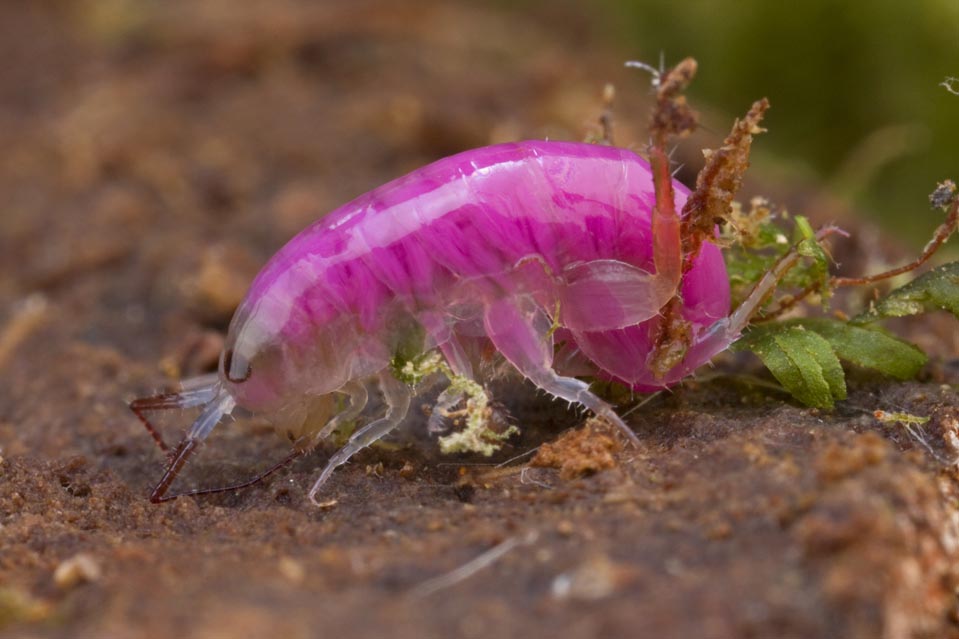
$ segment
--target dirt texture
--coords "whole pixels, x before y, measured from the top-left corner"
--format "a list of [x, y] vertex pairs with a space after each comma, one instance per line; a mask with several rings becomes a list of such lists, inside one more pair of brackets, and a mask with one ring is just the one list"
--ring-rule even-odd
[[[495, 394], [522, 430], [495, 459], [439, 455], [420, 412], [401, 437], [357, 455], [325, 486], [326, 507], [313, 508], [305, 494], [333, 446], [246, 490], [152, 506], [146, 498], [165, 461], [125, 403], [214, 368], [229, 317], [261, 264], [292, 235], [322, 213], [389, 179], [452, 152], [497, 141], [534, 137], [582, 139], [599, 111], [603, 82], [616, 81], [622, 104], [641, 106], [645, 85], [619, 66], [623, 56], [593, 35], [588, 16], [550, 6], [516, 12], [445, 2], [272, 2], [110, 0], [101, 2], [7, 2], [0, 11], [0, 246], [0, 636], [9, 637], [577, 637], [832, 637], [897, 639], [956, 636], [959, 455], [955, 319], [908, 323], [908, 334], [943, 349], [918, 382], [893, 383], [854, 373], [849, 400], [830, 413], [797, 408], [780, 392], [741, 373], [758, 371], [748, 357], [726, 357], [715, 369], [627, 415], [643, 444], [637, 449], [591, 421], [588, 434], [558, 435], [587, 421], [517, 382], [504, 382]], [[282, 457], [288, 448], [254, 417], [223, 426], [191, 463], [185, 487], [227, 485]], [[914, 431], [873, 418], [876, 409], [928, 416]], [[619, 141], [642, 140], [642, 109], [620, 115]], [[193, 416], [157, 417], [172, 440]], [[550, 441], [540, 453], [497, 465]], [[624, 412], [633, 400], [610, 388]]]

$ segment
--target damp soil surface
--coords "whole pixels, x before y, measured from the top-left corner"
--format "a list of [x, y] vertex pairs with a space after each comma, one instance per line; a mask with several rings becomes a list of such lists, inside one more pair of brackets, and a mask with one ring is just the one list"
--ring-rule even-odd
[[[591, 16], [547, 6], [511, 13], [456, 3], [171, 1], [163, 2], [9, 2], [0, 12], [0, 384], [0, 636], [17, 637], [599, 637], [955, 637], [959, 418], [954, 319], [934, 318], [905, 328], [941, 353], [916, 382], [892, 383], [852, 372], [850, 398], [831, 413], [791, 405], [745, 357], [722, 360], [706, 374], [628, 414], [642, 445], [635, 447], [518, 382], [503, 382], [496, 395], [522, 430], [494, 459], [440, 456], [419, 411], [399, 438], [363, 452], [333, 475], [317, 509], [304, 496], [333, 446], [246, 490], [151, 505], [146, 498], [165, 460], [125, 403], [214, 368], [229, 317], [258, 268], [283, 242], [316, 217], [369, 188], [445, 154], [496, 141], [534, 137], [582, 139], [598, 113], [603, 82], [616, 81], [624, 104], [642, 105], [643, 87], [619, 71], [621, 56], [590, 27]], [[184, 488], [221, 485], [247, 477], [283, 456], [288, 448], [263, 423], [249, 417], [220, 428], [183, 477]], [[913, 431], [874, 419], [877, 408], [930, 417]], [[641, 138], [642, 117], [623, 114], [616, 133], [624, 143]], [[166, 436], [174, 440], [192, 414], [157, 415]], [[637, 402], [610, 389], [623, 412]]]

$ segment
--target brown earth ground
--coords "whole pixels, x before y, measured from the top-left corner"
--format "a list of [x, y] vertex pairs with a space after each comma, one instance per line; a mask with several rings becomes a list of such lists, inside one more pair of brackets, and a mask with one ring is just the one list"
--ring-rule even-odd
[[[621, 104], [640, 105], [644, 84], [619, 69], [622, 56], [595, 38], [584, 15], [553, 9], [510, 13], [447, 3], [344, 3], [114, 0], [94, 3], [8, 2], [0, 10], [0, 552], [0, 635], [12, 637], [554, 637], [956, 637], [957, 479], [956, 324], [948, 317], [908, 326], [909, 334], [943, 353], [918, 382], [897, 384], [856, 375], [850, 399], [831, 413], [800, 409], [779, 393], [733, 373], [754, 367], [748, 358], [720, 362], [719, 372], [655, 399], [628, 417], [643, 445], [626, 449], [602, 431], [563, 439], [528, 469], [522, 459], [498, 468], [476, 457], [442, 458], [418, 418], [409, 430], [413, 443], [367, 449], [334, 475], [325, 491], [330, 507], [314, 509], [304, 496], [331, 447], [249, 490], [153, 506], [144, 497], [162, 469], [163, 459], [124, 402], [213, 367], [229, 316], [256, 270], [284, 241], [315, 217], [357, 194], [442, 155], [495, 141], [531, 137], [582, 139], [607, 79], [621, 87]], [[284, 455], [284, 444], [253, 418], [221, 429], [194, 462], [185, 483], [220, 486]], [[499, 394], [523, 429], [493, 463], [519, 455], [584, 421], [521, 384]], [[931, 417], [916, 433], [872, 419], [877, 407]], [[622, 115], [621, 140], [639, 140], [642, 118]], [[160, 419], [172, 438], [190, 415]]]

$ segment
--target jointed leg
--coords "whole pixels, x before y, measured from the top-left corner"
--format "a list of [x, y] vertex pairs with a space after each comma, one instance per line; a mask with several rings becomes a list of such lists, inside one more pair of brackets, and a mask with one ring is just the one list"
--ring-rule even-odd
[[350, 398], [348, 407], [330, 419], [318, 432], [311, 436], [302, 438], [294, 445], [297, 450], [307, 451], [312, 449], [321, 441], [328, 437], [341, 426], [358, 417], [368, 403], [368, 394], [366, 386], [362, 383], [354, 380], [347, 383], [337, 391], [346, 395]]
[[588, 390], [588, 384], [575, 378], [558, 376], [552, 369], [553, 346], [549, 331], [550, 325], [542, 310], [529, 299], [499, 300], [491, 304], [486, 313], [485, 324], [488, 336], [498, 351], [524, 375], [540, 388], [552, 395], [583, 406], [617, 426], [629, 440], [638, 445], [639, 441], [635, 434], [616, 413], [612, 406]]
[[612, 406], [591, 392], [587, 383], [575, 378], [560, 376], [550, 369], [524, 371], [525, 375], [538, 387], [556, 397], [562, 398], [569, 402], [579, 404], [585, 407], [596, 415], [605, 419], [619, 429], [636, 446], [640, 446], [640, 441], [636, 435], [615, 411]]
[[[560, 324], [572, 330], [598, 331], [621, 328], [637, 324], [656, 316], [675, 294], [678, 286], [678, 278], [668, 272], [650, 273], [629, 263], [608, 259], [598, 259], [571, 266], [563, 271], [563, 283], [558, 287]], [[679, 245], [675, 249], [678, 255]]]
[[135, 399], [129, 405], [130, 409], [138, 418], [162, 451], [169, 452], [169, 447], [165, 442], [159, 432], [150, 422], [144, 413], [150, 411], [190, 408], [206, 404], [214, 398], [217, 392], [217, 380], [215, 375], [210, 375], [183, 382], [181, 391], [177, 393], [165, 393], [149, 397]]
[[206, 403], [203, 410], [179, 444], [173, 453], [169, 466], [152, 492], [150, 498], [150, 502], [157, 503], [177, 497], [165, 497], [166, 493], [191, 455], [225, 415], [229, 415], [235, 407], [235, 401], [231, 395], [219, 388], [217, 394]]
[[473, 368], [469, 357], [462, 345], [459, 338], [456, 333], [452, 333], [448, 339], [440, 344], [440, 349], [446, 361], [455, 375], [472, 379], [473, 377]]
[[[463, 347], [456, 332], [450, 331], [443, 341], [439, 343], [439, 348], [449, 368], [447, 372], [457, 377], [470, 380], [474, 379], [473, 368], [469, 357]], [[435, 401], [428, 423], [428, 432], [433, 433], [439, 433], [448, 430], [444, 420], [449, 417], [449, 411], [464, 399], [466, 392], [462, 385], [454, 383], [442, 391]], [[450, 377], [450, 382], [455, 381]]]
[[153, 503], [160, 503], [173, 500], [182, 496], [196, 496], [220, 493], [243, 489], [252, 486], [292, 463], [296, 459], [304, 454], [303, 451], [294, 450], [281, 460], [266, 470], [247, 480], [227, 486], [196, 489], [167, 496], [165, 492], [169, 484], [164, 487], [163, 491], [158, 493], [159, 485], [150, 498]]
[[309, 493], [310, 500], [317, 505], [316, 495], [335, 469], [350, 459], [353, 455], [370, 445], [390, 432], [404, 419], [408, 411], [411, 399], [411, 392], [408, 386], [397, 380], [389, 373], [384, 371], [380, 376], [380, 386], [388, 407], [385, 416], [361, 428], [352, 435], [347, 443], [331, 457]]

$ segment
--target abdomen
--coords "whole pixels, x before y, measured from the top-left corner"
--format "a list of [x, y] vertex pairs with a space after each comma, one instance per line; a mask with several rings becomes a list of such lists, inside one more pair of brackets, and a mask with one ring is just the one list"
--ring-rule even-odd
[[319, 324], [343, 313], [355, 315], [366, 329], [374, 331], [381, 307], [399, 300], [414, 307], [441, 309], [458, 281], [480, 278], [501, 278], [522, 258], [537, 254], [557, 274], [568, 264], [600, 258], [618, 259], [651, 270], [649, 209], [653, 200], [652, 184], [644, 161], [626, 150], [578, 143], [525, 142], [487, 147], [446, 158], [357, 198], [300, 234], [275, 256], [251, 288], [251, 295], [262, 295], [278, 281], [298, 299], [302, 312]]

